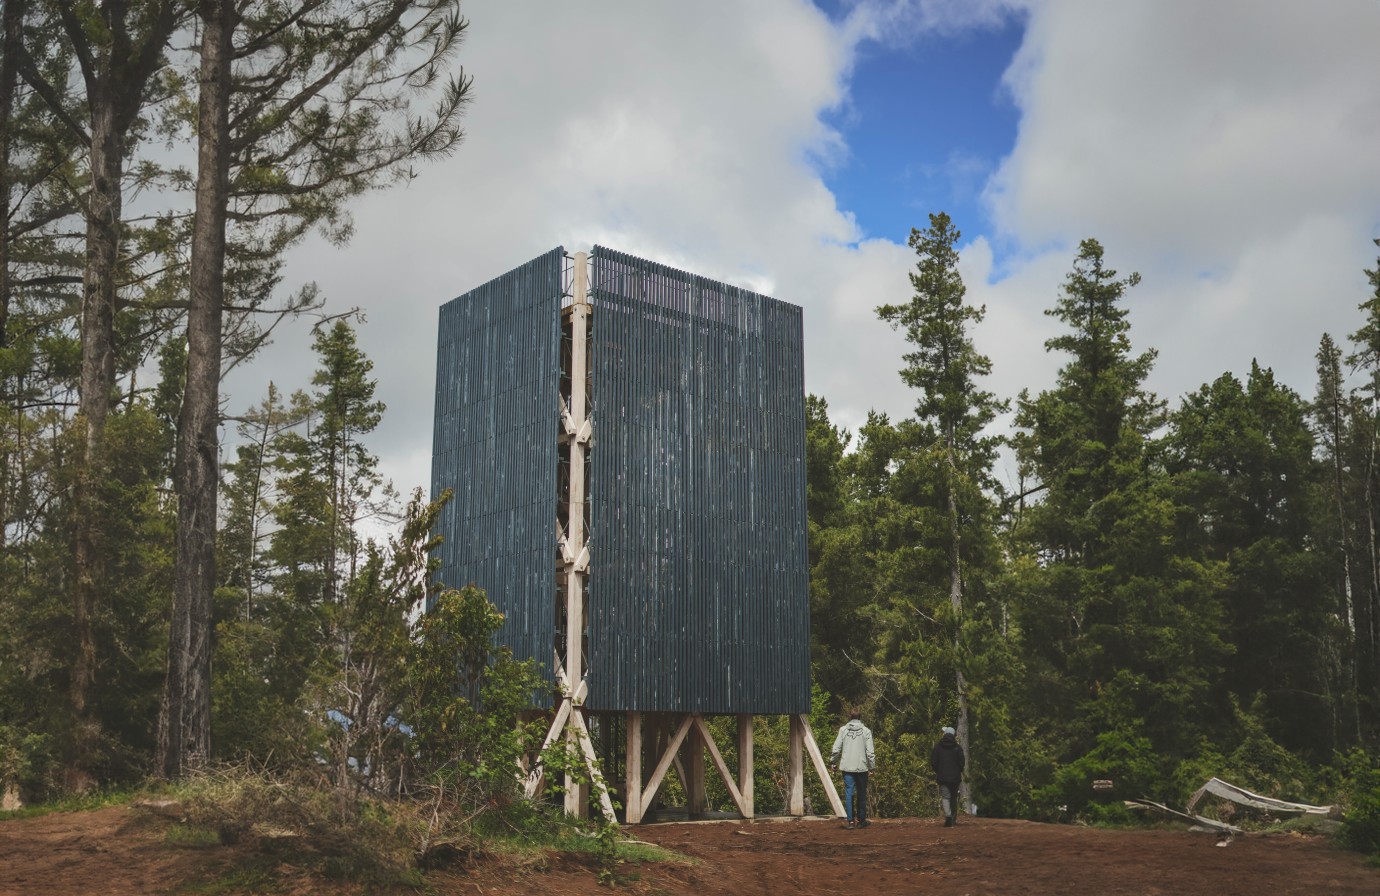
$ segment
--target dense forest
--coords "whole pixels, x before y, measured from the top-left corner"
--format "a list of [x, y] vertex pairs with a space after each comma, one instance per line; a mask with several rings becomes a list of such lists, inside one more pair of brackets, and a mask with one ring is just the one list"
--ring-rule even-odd
[[[892, 760], [879, 771], [880, 801], [897, 813], [916, 811], [928, 744], [941, 725], [953, 724], [970, 748], [972, 799], [991, 813], [1023, 817], [1117, 814], [1125, 809], [1112, 798], [1093, 805], [1092, 779], [1114, 780], [1119, 797], [1143, 793], [1181, 803], [1212, 775], [1265, 791], [1321, 801], [1357, 780], [1375, 779], [1380, 731], [1380, 548], [1375, 524], [1380, 380], [1380, 263], [1368, 274], [1374, 293], [1357, 297], [1357, 328], [1346, 344], [1320, 334], [1315, 393], [1306, 399], [1256, 363], [1243, 378], [1228, 370], [1170, 407], [1143, 386], [1157, 354], [1133, 348], [1127, 306], [1139, 276], [1118, 277], [1097, 240], [1083, 240], [1048, 311], [1061, 328], [1045, 345], [1062, 363], [1054, 382], [1006, 399], [982, 390], [992, 362], [975, 350], [971, 333], [984, 311], [965, 303], [953, 223], [941, 212], [909, 237], [917, 256], [910, 302], [876, 309], [910, 344], [899, 375], [916, 391], [915, 415], [898, 421], [874, 413], [855, 435], [831, 423], [824, 398], [809, 399], [807, 429], [814, 662], [818, 686], [838, 701], [865, 708]], [[1018, 488], [1002, 488], [994, 472], [1002, 450], [1018, 465]], [[1011, 432], [997, 432], [993, 422], [1011, 411]]]
[[[469, 82], [449, 71], [465, 26], [451, 0], [85, 2], [6, 0], [0, 42], [0, 487], [0, 785], [7, 797], [37, 800], [240, 760], [324, 765], [337, 780], [398, 788], [421, 773], [502, 789], [532, 733], [511, 723], [539, 678], [487, 646], [499, 620], [480, 592], [446, 592], [420, 620], [436, 504], [394, 494], [367, 443], [385, 412], [348, 310], [326, 309], [314, 289], [284, 283], [283, 252], [313, 232], [349, 239], [348, 201], [455, 149]], [[970, 753], [969, 798], [985, 815], [1110, 818], [1123, 810], [1088, 789], [1093, 777], [1116, 780], [1116, 793], [1181, 801], [1211, 775], [1277, 796], [1322, 803], [1380, 789], [1380, 260], [1346, 337], [1318, 334], [1316, 387], [1307, 397], [1276, 381], [1268, 367], [1224, 373], [1171, 406], [1144, 388], [1156, 353], [1133, 347], [1127, 311], [1138, 276], [1119, 276], [1099, 242], [1085, 239], [1048, 311], [1063, 329], [1045, 345], [1063, 364], [1054, 382], [1005, 397], [982, 389], [991, 364], [972, 344], [984, 311], [966, 303], [953, 221], [939, 213], [909, 238], [917, 264], [876, 315], [904, 334], [911, 350], [896, 362], [916, 404], [906, 420], [875, 414], [854, 434], [830, 422], [826, 397], [809, 397], [806, 422], [814, 676], [821, 724], [855, 706], [876, 732], [880, 763], [873, 791], [881, 814], [931, 814], [927, 755], [940, 725], [953, 724]], [[313, 327], [317, 372], [310, 383], [274, 386], [251, 408], [226, 408], [219, 382], [284, 324]], [[1020, 469], [1019, 488], [1003, 487], [994, 471], [1004, 456]], [[486, 715], [455, 695], [482, 695]]]

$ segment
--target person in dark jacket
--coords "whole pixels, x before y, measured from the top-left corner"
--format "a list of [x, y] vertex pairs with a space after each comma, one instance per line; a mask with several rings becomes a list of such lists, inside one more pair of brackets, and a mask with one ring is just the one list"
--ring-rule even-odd
[[943, 727], [941, 738], [932, 750], [931, 765], [940, 789], [941, 803], [945, 819], [945, 826], [950, 827], [956, 824], [957, 807], [959, 788], [966, 762], [966, 758], [962, 747], [957, 742], [954, 729], [950, 727]]

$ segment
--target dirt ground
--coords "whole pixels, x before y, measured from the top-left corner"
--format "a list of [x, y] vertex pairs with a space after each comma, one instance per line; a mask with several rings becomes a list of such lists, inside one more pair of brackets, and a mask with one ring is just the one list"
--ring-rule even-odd
[[[866, 829], [844, 830], [833, 820], [771, 820], [649, 825], [628, 830], [633, 838], [665, 846], [694, 859], [693, 864], [623, 865], [615, 889], [598, 885], [592, 856], [475, 859], [467, 866], [429, 877], [430, 891], [439, 894], [542, 894], [546, 896], [589, 896], [619, 892], [657, 896], [748, 896], [752, 894], [946, 894], [1172, 894], [1199, 893], [1284, 896], [1291, 894], [1380, 894], [1380, 871], [1358, 855], [1333, 848], [1325, 839], [1294, 834], [1246, 835], [1221, 848], [1213, 835], [1178, 830], [1120, 831], [976, 818], [948, 830], [936, 819], [880, 819]], [[244, 880], [241, 889], [208, 886], [247, 858], [242, 850], [168, 845], [167, 821], [126, 807], [0, 822], [0, 896], [63, 896], [243, 892], [277, 893], [292, 896], [344, 896], [360, 889], [344, 883], [330, 885], [279, 869], [276, 882]]]

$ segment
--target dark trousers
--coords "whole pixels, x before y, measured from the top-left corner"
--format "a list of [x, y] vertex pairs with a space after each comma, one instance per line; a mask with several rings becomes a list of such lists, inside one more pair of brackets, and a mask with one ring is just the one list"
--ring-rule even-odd
[[941, 801], [941, 806], [943, 813], [947, 819], [955, 819], [958, 808], [957, 802], [959, 791], [959, 783], [940, 781], [939, 786]]
[[844, 803], [848, 819], [851, 823], [855, 819], [854, 806], [854, 798], [856, 792], [857, 800], [857, 809], [856, 818], [859, 822], [867, 820], [867, 794], [868, 772], [844, 772], [845, 794]]

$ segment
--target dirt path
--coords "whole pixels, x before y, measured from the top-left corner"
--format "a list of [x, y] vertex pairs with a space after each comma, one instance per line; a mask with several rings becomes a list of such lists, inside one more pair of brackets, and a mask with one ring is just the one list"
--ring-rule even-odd
[[123, 806], [84, 812], [51, 814], [38, 817], [0, 822], [0, 896], [82, 896], [95, 893], [124, 894], [148, 894], [160, 892], [172, 882], [193, 877], [207, 862], [207, 856], [166, 846], [163, 834], [166, 823]]
[[[620, 888], [598, 886], [592, 856], [554, 856], [533, 861], [487, 861], [431, 878], [434, 893], [541, 894], [545, 896], [591, 896], [621, 892], [661, 896], [737, 896], [807, 894], [894, 896], [901, 894], [1166, 894], [1212, 893], [1221, 896], [1318, 896], [1322, 894], [1380, 895], [1380, 870], [1319, 838], [1290, 835], [1247, 835], [1220, 849], [1213, 836], [1182, 831], [1111, 831], [1003, 820], [968, 819], [952, 830], [931, 819], [880, 820], [866, 829], [849, 831], [825, 820], [662, 824], [630, 829], [635, 838], [660, 844], [698, 860], [694, 865], [624, 866]], [[244, 856], [222, 847], [194, 849], [167, 844], [166, 822], [125, 807], [0, 822], [0, 896], [123, 896], [186, 892], [185, 883], [213, 879]], [[319, 896], [352, 892], [354, 887], [311, 884], [296, 876], [264, 892]]]
[[1288, 835], [1242, 837], [1225, 847], [1217, 847], [1215, 836], [1183, 831], [1113, 831], [1005, 820], [968, 819], [947, 830], [938, 819], [878, 820], [865, 830], [843, 830], [834, 822], [669, 827], [649, 830], [648, 839], [703, 860], [690, 891], [699, 894], [808, 893], [943, 894], [1183, 894], [1199, 893], [1283, 896], [1287, 894], [1380, 894], [1380, 870], [1367, 866], [1362, 856], [1339, 851], [1322, 839]]

